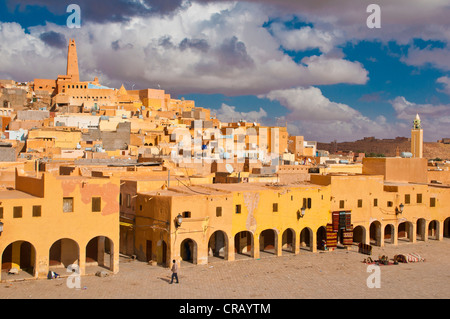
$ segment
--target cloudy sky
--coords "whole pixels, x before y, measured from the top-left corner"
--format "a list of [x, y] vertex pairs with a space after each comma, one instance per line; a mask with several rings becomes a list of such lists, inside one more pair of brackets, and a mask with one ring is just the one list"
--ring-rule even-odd
[[[416, 112], [422, 117], [425, 141], [434, 141], [450, 135], [450, 0], [357, 0], [265, 0], [261, 1], [191, 0], [32, 0], [26, 1], [0, 0], [0, 77], [29, 82], [36, 78], [53, 78], [65, 72], [68, 39], [76, 38], [81, 79], [88, 82], [97, 75], [104, 86], [119, 87], [123, 83], [127, 89], [162, 88], [176, 98], [194, 99], [197, 106], [210, 108], [224, 121], [243, 119], [269, 125], [287, 125], [291, 135], [304, 135], [306, 139], [323, 142], [338, 141], [353, 141], [368, 136], [383, 138], [408, 137]], [[66, 8], [73, 3], [81, 7], [81, 28], [68, 28], [67, 21], [72, 13]], [[366, 9], [374, 1], [381, 9], [380, 28], [368, 28], [367, 21], [372, 12]]]

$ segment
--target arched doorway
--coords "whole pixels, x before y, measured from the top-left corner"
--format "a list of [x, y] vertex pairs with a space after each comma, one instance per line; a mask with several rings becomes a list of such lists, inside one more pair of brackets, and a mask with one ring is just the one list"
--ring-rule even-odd
[[237, 254], [246, 256], [251, 257], [254, 255], [253, 248], [254, 250], [253, 235], [251, 232], [247, 231], [242, 231], [238, 233], [234, 236], [235, 252]]
[[371, 245], [380, 246], [381, 246], [381, 223], [378, 221], [373, 221], [370, 225], [369, 231], [370, 243]]
[[56, 241], [51, 247], [49, 251], [49, 264], [50, 268], [66, 268], [70, 265], [74, 264], [79, 265], [79, 248], [78, 243], [71, 239], [65, 238]]
[[260, 251], [262, 252], [266, 252], [272, 254], [276, 254], [277, 252], [277, 245], [278, 239], [276, 231], [272, 229], [267, 229], [262, 232], [261, 232], [259, 237]]
[[[108, 237], [102, 236], [98, 236], [91, 239], [86, 246], [86, 267], [95, 266], [108, 269], [112, 271], [114, 263], [114, 245], [112, 241]], [[90, 272], [86, 268], [86, 273]]]
[[425, 241], [426, 239], [426, 220], [423, 218], [421, 218], [417, 220], [417, 222], [416, 227], [417, 225], [416, 234], [416, 239], [418, 240]]
[[312, 242], [313, 244], [313, 233], [311, 229], [307, 227], [303, 228], [300, 234], [300, 249], [308, 250], [309, 251], [313, 251]]
[[412, 224], [413, 223], [405, 221], [407, 222], [403, 222], [398, 225], [398, 241], [408, 242], [412, 242]]
[[[33, 245], [26, 241], [17, 241], [10, 244], [6, 247], [2, 253], [2, 257], [1, 274], [0, 278], [3, 280], [23, 278], [35, 277], [36, 273], [36, 251]], [[9, 270], [14, 268], [18, 270], [18, 274], [12, 275], [10, 279], [8, 274]]]
[[219, 230], [214, 232], [211, 236], [209, 240], [208, 247], [208, 256], [211, 257], [215, 257], [223, 259], [228, 259], [228, 239], [225, 232]]
[[389, 224], [385, 226], [384, 231], [384, 242], [390, 244], [394, 244], [395, 234], [395, 229], [394, 225], [390, 224]]
[[359, 225], [359, 226], [354, 227], [353, 232], [353, 242], [356, 244], [363, 243], [361, 244], [366, 244], [366, 229], [362, 226]]
[[326, 227], [322, 226], [320, 227], [319, 227], [316, 233], [317, 242], [317, 249], [322, 250], [324, 250], [325, 246], [324, 248], [323, 242], [326, 242], [327, 238]]
[[444, 223], [443, 236], [447, 238], [450, 238], [450, 217], [444, 220]]
[[180, 248], [180, 255], [183, 261], [184, 261], [196, 264], [197, 262], [197, 246], [196, 242], [191, 239], [186, 239], [181, 243]]
[[294, 253], [295, 253], [295, 231], [292, 229], [288, 228], [283, 232], [282, 239], [282, 250], [287, 252]]
[[439, 223], [437, 220], [433, 220], [429, 223], [428, 228], [428, 239], [439, 240]]

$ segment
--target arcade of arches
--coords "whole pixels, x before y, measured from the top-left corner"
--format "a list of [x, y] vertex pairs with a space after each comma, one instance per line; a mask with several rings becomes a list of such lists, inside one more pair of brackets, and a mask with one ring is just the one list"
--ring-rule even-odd
[[[178, 246], [180, 260], [196, 264], [202, 264], [205, 259], [217, 258], [225, 260], [234, 260], [238, 258], [259, 258], [263, 254], [280, 256], [284, 254], [298, 254], [301, 250], [313, 252], [323, 249], [321, 242], [326, 239], [326, 226], [321, 226], [314, 231], [308, 227], [304, 227], [300, 231], [290, 228], [280, 232], [273, 229], [266, 229], [257, 234], [249, 231], [241, 231], [232, 236], [221, 230], [217, 230], [209, 237], [207, 249], [201, 250], [201, 244], [190, 238], [183, 239]], [[355, 225], [353, 232], [353, 245], [361, 243], [377, 246], [396, 245], [406, 242], [410, 242], [434, 240], [440, 240], [444, 237], [450, 237], [450, 217], [443, 221], [418, 219], [414, 222], [405, 220], [398, 223], [384, 223], [375, 220], [366, 225]]]
[[[87, 274], [91, 271], [97, 271], [99, 267], [107, 270], [114, 271], [114, 243], [108, 237], [98, 236], [93, 238], [81, 249], [82, 246], [74, 240], [67, 238], [63, 238], [53, 242], [49, 248], [38, 251], [33, 243], [26, 241], [16, 241], [8, 245], [0, 254], [1, 268], [1, 279], [5, 280], [9, 270], [14, 268], [20, 270], [27, 277], [31, 277], [38, 278], [39, 272], [42, 274], [49, 271], [53, 271], [61, 275], [67, 275], [66, 270], [71, 265], [76, 265], [71, 268], [76, 269], [82, 275]], [[48, 255], [48, 264], [44, 265], [40, 265], [38, 270], [36, 263], [38, 255]]]

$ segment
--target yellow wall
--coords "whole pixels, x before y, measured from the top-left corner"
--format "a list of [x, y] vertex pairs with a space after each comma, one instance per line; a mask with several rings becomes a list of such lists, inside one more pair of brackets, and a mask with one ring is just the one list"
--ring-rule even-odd
[[[113, 242], [113, 260], [110, 267], [114, 272], [118, 272], [119, 230], [119, 207], [118, 203], [119, 185], [119, 180], [115, 178], [86, 178], [70, 176], [64, 177], [57, 177], [45, 172], [42, 178], [35, 178], [16, 176], [16, 190], [0, 192], [0, 205], [3, 209], [3, 217], [4, 229], [1, 235], [0, 250], [2, 254], [9, 244], [20, 241], [29, 242], [33, 247], [34, 277], [46, 277], [49, 267], [49, 255], [50, 247], [60, 239], [71, 239], [62, 241], [64, 245], [68, 244], [71, 248], [62, 252], [63, 263], [70, 261], [69, 255], [76, 255], [77, 259], [71, 260], [79, 265], [81, 274], [85, 273], [86, 257], [86, 248], [90, 240], [99, 236], [105, 236]], [[73, 197], [74, 212], [63, 212], [63, 197]], [[101, 212], [92, 212], [92, 196], [101, 197]], [[13, 210], [15, 206], [22, 207], [22, 218], [13, 218]], [[33, 206], [41, 206], [41, 217], [32, 216]], [[13, 246], [13, 252], [17, 253]], [[2, 258], [0, 253], [0, 264]]]

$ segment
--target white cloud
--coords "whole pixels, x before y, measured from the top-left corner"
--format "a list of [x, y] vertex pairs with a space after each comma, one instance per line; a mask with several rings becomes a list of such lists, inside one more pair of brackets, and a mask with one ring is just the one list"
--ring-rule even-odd
[[450, 70], [450, 61], [449, 57], [450, 53], [450, 48], [447, 47], [443, 48], [430, 48], [420, 49], [416, 47], [413, 47], [408, 50], [408, 55], [401, 59], [405, 64], [416, 66], [423, 66], [430, 65], [439, 69], [446, 70]]
[[441, 76], [443, 77], [438, 78], [436, 82], [441, 84], [443, 85], [443, 89], [438, 89], [439, 92], [442, 92], [446, 94], [450, 95], [450, 78], [446, 76]]
[[321, 52], [327, 53], [333, 49], [338, 38], [341, 36], [337, 30], [334, 32], [323, 31], [316, 28], [312, 28], [309, 26], [303, 27], [299, 29], [288, 29], [283, 25], [279, 23], [274, 23], [271, 27], [272, 32], [282, 46], [288, 50], [303, 51], [305, 50], [319, 48]]
[[[30, 80], [37, 78], [55, 78], [59, 74], [64, 74], [66, 50], [58, 50], [46, 47], [40, 38], [44, 32], [76, 38], [81, 80], [91, 80], [97, 75], [103, 84], [118, 87], [124, 82], [128, 88], [133, 84], [142, 88], [160, 86], [170, 94], [201, 93], [221, 93], [229, 95], [264, 94], [271, 90], [289, 87], [340, 83], [363, 84], [367, 82], [367, 72], [360, 63], [348, 61], [341, 57], [316, 56], [303, 59], [301, 64], [297, 64], [286, 54], [279, 50], [279, 43], [263, 25], [270, 18], [267, 10], [255, 4], [232, 2], [209, 3], [205, 5], [194, 3], [170, 16], [133, 17], [129, 22], [84, 23], [79, 30], [51, 24], [29, 28], [29, 35], [15, 23], [12, 31], [0, 33], [1, 53], [0, 70], [14, 78], [18, 74]], [[2, 30], [12, 27], [3, 23]]]
[[353, 141], [358, 136], [375, 136], [383, 138], [388, 138], [391, 134], [395, 134], [395, 127], [387, 123], [384, 117], [378, 117], [375, 121], [363, 116], [360, 112], [345, 104], [331, 101], [323, 95], [320, 89], [313, 87], [304, 88], [300, 87], [290, 89], [273, 91], [258, 97], [278, 101], [291, 112], [283, 119], [289, 122], [288, 127], [290, 134], [301, 135], [305, 136], [305, 138], [324, 142], [328, 142], [332, 139], [343, 141]]
[[450, 104], [418, 104], [407, 100], [404, 97], [400, 96], [391, 101], [390, 102], [396, 112], [396, 115], [398, 119], [407, 121], [410, 129], [412, 127], [412, 123], [416, 115], [419, 114], [422, 122], [422, 127], [424, 130], [424, 136], [425, 140], [434, 141], [438, 140], [448, 135], [448, 128], [450, 124]]
[[214, 112], [219, 120], [223, 122], [230, 122], [234, 121], [234, 122], [242, 120], [249, 121], [254, 121], [258, 122], [262, 120], [267, 117], [267, 112], [261, 108], [257, 111], [243, 112], [236, 111], [236, 107], [227, 105], [223, 103], [219, 109]]

